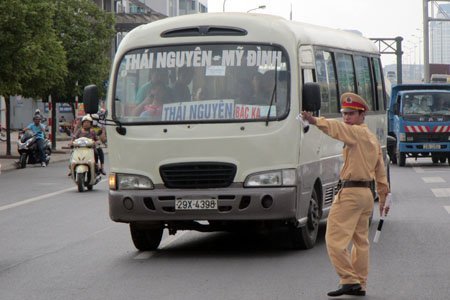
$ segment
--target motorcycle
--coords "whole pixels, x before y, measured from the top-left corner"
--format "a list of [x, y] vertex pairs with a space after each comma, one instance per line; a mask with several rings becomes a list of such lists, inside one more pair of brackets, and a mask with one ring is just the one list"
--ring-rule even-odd
[[[19, 133], [19, 138], [17, 142], [18, 151], [19, 155], [19, 160], [17, 163], [17, 168], [25, 168], [27, 163], [32, 164], [42, 163], [40, 158], [37, 140], [37, 135], [30, 131], [29, 131]], [[46, 155], [45, 162], [47, 166], [49, 163], [52, 151], [51, 146], [50, 140], [46, 139], [44, 140], [45, 146], [44, 145], [45, 157]]]
[[98, 183], [101, 179], [101, 178], [95, 157], [95, 144], [94, 140], [85, 137], [81, 137], [73, 141], [72, 146], [73, 149], [71, 155], [70, 162], [70, 166], [71, 176], [74, 181], [77, 185], [79, 192], [84, 192], [85, 188], [88, 190], [92, 190], [94, 185]]

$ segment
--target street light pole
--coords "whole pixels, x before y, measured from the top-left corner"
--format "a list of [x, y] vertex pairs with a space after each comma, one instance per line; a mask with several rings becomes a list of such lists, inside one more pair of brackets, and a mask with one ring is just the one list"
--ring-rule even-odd
[[226, 0], [223, 0], [223, 12], [225, 12], [225, 6]]
[[266, 7], [266, 5], [261, 5], [257, 7], [249, 10], [246, 12], [248, 13], [255, 10], [260, 9], [265, 9]]

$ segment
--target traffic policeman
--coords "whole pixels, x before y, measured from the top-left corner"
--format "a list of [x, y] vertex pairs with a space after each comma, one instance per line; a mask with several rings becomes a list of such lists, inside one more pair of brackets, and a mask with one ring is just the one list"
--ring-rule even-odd
[[[333, 201], [328, 218], [326, 233], [326, 244], [329, 257], [340, 279], [340, 285], [339, 289], [329, 292], [327, 296], [334, 297], [344, 295], [352, 295], [365, 296], [369, 266], [369, 221], [374, 205], [373, 193], [370, 188], [375, 180], [379, 199], [380, 215], [384, 209], [386, 215], [389, 209], [384, 207], [389, 188], [380, 143], [376, 137], [363, 122], [369, 107], [364, 99], [355, 93], [344, 93], [341, 97], [341, 110], [343, 117], [343, 121], [314, 117], [310, 112], [302, 112], [303, 119], [316, 126], [327, 135], [344, 143], [343, 155], [344, 163], [340, 173], [340, 179], [342, 183], [342, 187]], [[352, 245], [351, 252], [348, 248], [351, 241]]]

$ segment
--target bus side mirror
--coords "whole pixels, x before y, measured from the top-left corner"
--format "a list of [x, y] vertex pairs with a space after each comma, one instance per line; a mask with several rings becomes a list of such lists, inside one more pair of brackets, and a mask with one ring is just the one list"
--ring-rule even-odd
[[312, 112], [320, 110], [321, 106], [320, 85], [317, 83], [311, 82], [307, 82], [309, 83], [304, 83], [302, 93], [302, 110]]
[[98, 96], [98, 87], [95, 85], [89, 85], [84, 88], [83, 97], [83, 101], [85, 112], [89, 114], [94, 114], [98, 112], [99, 99]]

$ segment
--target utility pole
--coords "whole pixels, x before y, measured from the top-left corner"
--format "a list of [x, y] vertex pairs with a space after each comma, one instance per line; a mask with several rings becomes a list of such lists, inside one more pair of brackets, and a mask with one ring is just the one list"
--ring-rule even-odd
[[397, 59], [396, 66], [397, 64], [397, 83], [400, 84], [402, 83], [402, 55], [403, 53], [402, 48], [402, 44], [403, 38], [399, 36], [395, 38], [370, 38], [377, 46], [379, 50], [380, 54], [395, 54]]

